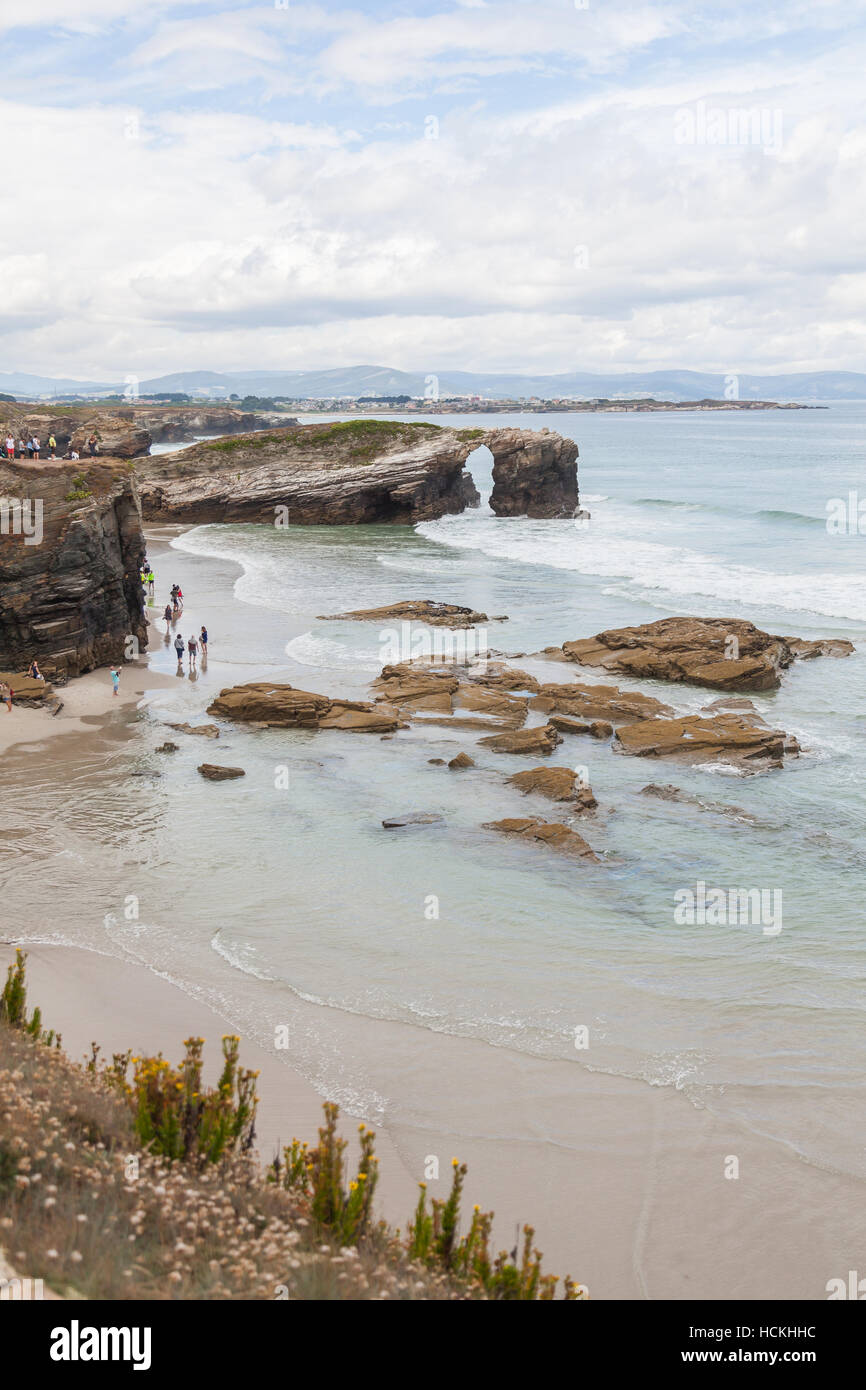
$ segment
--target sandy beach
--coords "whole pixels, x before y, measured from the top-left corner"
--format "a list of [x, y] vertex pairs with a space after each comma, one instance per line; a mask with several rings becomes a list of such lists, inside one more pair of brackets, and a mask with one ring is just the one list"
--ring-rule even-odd
[[[114, 927], [100, 936], [104, 897], [95, 894], [85, 917], [52, 913], [64, 926], [65, 946], [46, 943], [37, 920], [26, 934], [30, 998], [76, 1059], [98, 1041], [104, 1055], [128, 1049], [180, 1059], [184, 1037], [203, 1035], [211, 1078], [216, 1074], [220, 1034], [241, 1032], [243, 1063], [259, 1070], [258, 1145], [264, 1162], [293, 1137], [314, 1139], [323, 1098], [341, 1101], [344, 1133], [351, 1139], [361, 1118], [377, 1131], [380, 1212], [396, 1225], [404, 1225], [417, 1197], [417, 1187], [435, 1159], [441, 1175], [429, 1183], [432, 1196], [446, 1195], [452, 1156], [469, 1163], [466, 1198], [496, 1212], [495, 1243], [510, 1249], [524, 1221], [532, 1224], [548, 1270], [578, 1279], [595, 1299], [822, 1299], [827, 1281], [857, 1267], [862, 1251], [862, 1184], [850, 1175], [806, 1163], [793, 1149], [694, 1104], [673, 1084], [654, 1084], [441, 1031], [413, 1030], [396, 1020], [334, 1010], [326, 1001], [281, 995], [210, 948], [182, 967], [185, 948], [174, 946], [171, 907], [161, 903], [153, 931], [181, 963], [171, 972], [153, 966], [135, 932]], [[242, 677], [213, 644], [208, 670], [179, 680], [167, 633], [155, 626], [148, 662], [124, 668], [120, 697], [113, 699], [107, 671], [96, 672], [63, 688], [64, 708], [56, 718], [41, 710], [0, 714], [9, 768], [41, 770], [47, 810], [68, 774], [85, 796], [104, 761], [102, 747], [140, 752], [138, 765], [175, 804], [153, 748], [161, 737], [179, 738], [170, 769], [184, 768], [182, 834], [193, 835], [200, 785], [193, 764], [203, 758], [247, 764], [250, 774], [231, 795], [254, 796], [249, 815], [269, 807], [253, 763], [254, 735], [227, 729], [217, 743], [168, 732], [165, 719], [179, 716], [200, 723], [213, 690]], [[175, 528], [150, 535], [149, 550], [161, 576], [180, 574], [189, 599], [181, 630], [196, 631], [201, 621], [225, 634], [241, 630], [251, 651], [273, 642], [273, 615], [233, 595], [237, 564], [166, 550]], [[315, 1052], [324, 1046], [350, 1060], [379, 1098], [374, 1109], [352, 1099], [353, 1091], [316, 1078]], [[169, 866], [184, 910], [200, 896], [214, 868], [180, 843]], [[305, 930], [313, 940], [328, 917], [327, 878], [304, 884]], [[273, 1042], [273, 1020], [291, 1016], [295, 1047], [314, 1056], [305, 1076]], [[381, 1077], [382, 1058], [404, 1091], [418, 1098], [411, 1113], [395, 1110]], [[3, 922], [0, 964], [10, 961], [17, 943], [14, 918]], [[227, 804], [228, 788], [206, 788], [203, 816]], [[202, 907], [206, 939], [218, 943], [223, 917]], [[71, 866], [88, 851], [77, 833], [60, 852]], [[304, 632], [308, 615], [285, 615], [282, 640]], [[100, 860], [116, 857], [115, 824], [107, 824]], [[250, 878], [263, 872], [254, 842], [249, 849]], [[125, 814], [130, 793], [119, 791], [113, 821]], [[272, 777], [272, 755], [264, 753], [261, 774]], [[133, 883], [121, 865], [119, 883]]]

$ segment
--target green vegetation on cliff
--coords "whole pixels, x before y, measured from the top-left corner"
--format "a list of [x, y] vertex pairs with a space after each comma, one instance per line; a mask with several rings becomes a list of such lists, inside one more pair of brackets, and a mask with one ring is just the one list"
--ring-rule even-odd
[[[263, 1174], [253, 1150], [257, 1075], [240, 1067], [238, 1037], [223, 1038], [223, 1069], [215, 1088], [202, 1082], [203, 1039], [187, 1039], [185, 1056], [176, 1069], [161, 1056], [134, 1058], [125, 1052], [102, 1064], [95, 1043], [86, 1066], [70, 1062], [53, 1036], [44, 1032], [38, 1012], [27, 1016], [25, 956], [19, 951], [0, 999], [0, 1243], [20, 1278], [41, 1278], [64, 1297], [89, 1299], [434, 1300], [549, 1300], [555, 1298], [556, 1277], [543, 1274], [531, 1227], [525, 1227], [520, 1260], [488, 1249], [493, 1215], [475, 1206], [466, 1235], [460, 1237], [460, 1200], [467, 1168], [454, 1159], [450, 1195], [428, 1207], [425, 1184], [405, 1234], [374, 1218], [373, 1203], [378, 1173], [374, 1134], [361, 1125], [356, 1174], [349, 1176], [345, 1141], [337, 1133], [338, 1106], [328, 1103], [315, 1146], [294, 1140]], [[582, 1292], [566, 1277], [562, 1296], [577, 1299]]]
[[415, 440], [439, 431], [441, 427], [427, 422], [409, 423], [380, 420], [359, 419], [332, 423], [315, 429], [295, 428], [280, 434], [267, 434], [245, 435], [216, 441], [201, 446], [208, 451], [230, 454], [239, 450], [260, 449], [275, 445], [304, 449], [348, 444], [348, 457], [367, 462], [392, 444], [409, 444]]

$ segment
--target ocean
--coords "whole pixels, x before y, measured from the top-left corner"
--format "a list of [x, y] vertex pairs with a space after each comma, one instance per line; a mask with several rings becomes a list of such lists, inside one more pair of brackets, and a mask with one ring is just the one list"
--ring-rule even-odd
[[[2, 895], [23, 940], [72, 944], [141, 961], [217, 1007], [241, 1031], [267, 1046], [280, 1026], [289, 1026], [286, 1061], [351, 1113], [419, 1138], [420, 1153], [441, 1133], [508, 1145], [530, 1142], [578, 1159], [585, 1143], [578, 1078], [586, 1071], [680, 1093], [678, 1100], [827, 1172], [865, 1177], [866, 939], [861, 905], [866, 771], [866, 535], [829, 533], [827, 505], [865, 487], [866, 405], [834, 404], [829, 409], [783, 412], [459, 416], [458, 425], [548, 427], [578, 440], [581, 502], [591, 523], [495, 518], [489, 509], [490, 455], [482, 449], [468, 463], [484, 499], [479, 510], [411, 527], [284, 528], [244, 525], [168, 529], [151, 552], [157, 572], [156, 612], [175, 579], [187, 598], [181, 632], [207, 623], [212, 638], [208, 671], [155, 694], [136, 718], [134, 740], [104, 737], [98, 755], [82, 752], [61, 788], [50, 760], [32, 752], [18, 770]], [[375, 736], [226, 728], [217, 745], [168, 732], [165, 720], [201, 721], [214, 690], [248, 679], [279, 677], [305, 689], [362, 698], [382, 665], [383, 635], [375, 625], [323, 620], [325, 615], [410, 597], [457, 602], [509, 620], [488, 625], [489, 646], [546, 679], [597, 678], [577, 668], [541, 665], [533, 652], [602, 630], [677, 614], [745, 618], [776, 634], [851, 638], [855, 656], [795, 663], [777, 693], [751, 697], [767, 721], [796, 735], [804, 751], [781, 770], [745, 777], [723, 762], [698, 766], [618, 756], [592, 739], [567, 738], [549, 762], [583, 768], [600, 808], [578, 827], [601, 858], [595, 865], [495, 835], [483, 821], [556, 810], [505, 785], [505, 775], [535, 763], [475, 748], [479, 731], [413, 727], [384, 742]], [[781, 893], [782, 931], [770, 936], [759, 924], [685, 925], [675, 919], [676, 894], [698, 884]], [[619, 680], [693, 712], [716, 696], [698, 688]], [[244, 766], [244, 780], [214, 787], [193, 774], [201, 758]], [[407, 810], [439, 813], [442, 824], [386, 833], [381, 819]], [[670, 802], [641, 793], [648, 783], [674, 784], [698, 801]], [[477, 768], [459, 775], [428, 762], [465, 749]], [[150, 661], [170, 673], [174, 657], [158, 635]], [[172, 757], [154, 751], [168, 737], [182, 745]]]

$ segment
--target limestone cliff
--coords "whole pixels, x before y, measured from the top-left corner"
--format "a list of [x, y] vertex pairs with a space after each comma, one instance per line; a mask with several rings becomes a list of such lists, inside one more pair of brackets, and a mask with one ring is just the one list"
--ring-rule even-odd
[[24, 671], [35, 656], [47, 678], [73, 676], [124, 657], [128, 638], [135, 637], [142, 649], [148, 644], [139, 571], [145, 552], [140, 509], [131, 471], [118, 459], [94, 463], [0, 464], [0, 669]]

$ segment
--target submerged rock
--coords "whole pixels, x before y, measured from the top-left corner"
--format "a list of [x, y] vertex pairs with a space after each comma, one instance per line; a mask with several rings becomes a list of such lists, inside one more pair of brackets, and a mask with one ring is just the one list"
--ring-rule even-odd
[[202, 736], [213, 739], [220, 737], [220, 732], [218, 728], [215, 724], [205, 724], [193, 726], [188, 723], [169, 723], [168, 727], [176, 731], [192, 735]]
[[[607, 726], [635, 720], [672, 716], [675, 712], [672, 707], [651, 696], [634, 691], [626, 691], [614, 686], [575, 681], [569, 684], [542, 684], [537, 695], [531, 702], [532, 706], [545, 712], [568, 716], [585, 722], [585, 727], [570, 731], [592, 733], [592, 722], [603, 721]], [[596, 737], [610, 736], [599, 732]]]
[[157, 747], [155, 751], [158, 753], [164, 753], [169, 754], [178, 751], [179, 745], [169, 741]]
[[696, 806], [701, 810], [721, 815], [755, 825], [759, 824], [758, 819], [743, 808], [724, 803], [710, 802], [692, 793], [687, 792], [671, 784], [649, 784], [640, 789], [640, 794], [664, 800]]
[[495, 830], [502, 833], [540, 841], [560, 850], [599, 863], [599, 858], [588, 843], [579, 834], [563, 823], [551, 822], [533, 818], [508, 818], [493, 822], [484, 823], [483, 828]]
[[382, 820], [382, 826], [387, 829], [400, 828], [417, 825], [444, 824], [444, 817], [438, 814], [414, 812], [388, 818]]
[[245, 769], [206, 763], [198, 766], [198, 771], [200, 775], [208, 780], [217, 781], [229, 780], [245, 776]]

